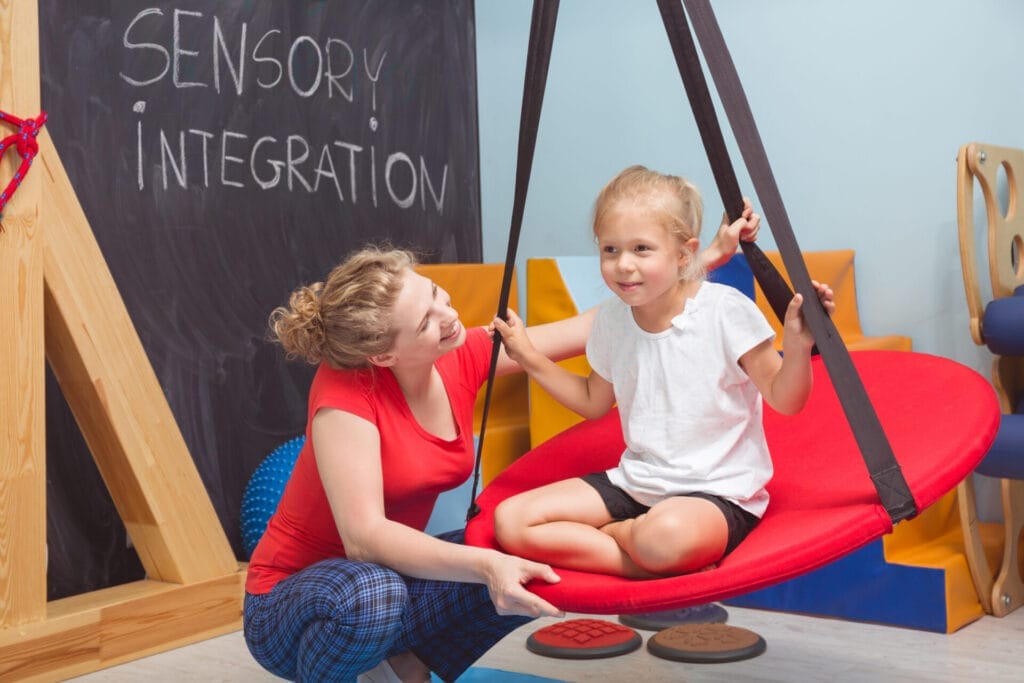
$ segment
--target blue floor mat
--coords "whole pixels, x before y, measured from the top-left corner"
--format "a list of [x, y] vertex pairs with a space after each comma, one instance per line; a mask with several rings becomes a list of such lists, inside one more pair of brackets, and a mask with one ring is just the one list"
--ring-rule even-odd
[[[482, 667], [472, 667], [457, 679], [457, 683], [566, 683], [559, 679], [555, 679]], [[435, 674], [431, 676], [434, 683], [441, 683], [441, 679], [437, 678]]]

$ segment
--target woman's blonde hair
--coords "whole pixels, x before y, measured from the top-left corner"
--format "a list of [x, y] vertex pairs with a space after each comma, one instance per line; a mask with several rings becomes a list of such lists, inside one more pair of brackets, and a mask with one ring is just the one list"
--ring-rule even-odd
[[[703, 207], [699, 192], [694, 185], [682, 177], [664, 174], [651, 170], [641, 165], [633, 165], [623, 170], [607, 183], [598, 195], [594, 205], [593, 231], [596, 236], [603, 221], [617, 208], [627, 203], [646, 211], [682, 244], [691, 239], [700, 237]], [[699, 258], [693, 257], [679, 277], [683, 280], [694, 280], [703, 278], [705, 273]]]
[[291, 294], [288, 305], [276, 308], [270, 315], [269, 322], [273, 335], [283, 348], [289, 359], [299, 358], [311, 364], [324, 362], [335, 368], [361, 368], [369, 365], [368, 358], [391, 350], [397, 332], [392, 323], [392, 308], [401, 289], [406, 272], [417, 264], [415, 256], [409, 251], [376, 247], [366, 247], [352, 254], [329, 273], [325, 281], [300, 287]]

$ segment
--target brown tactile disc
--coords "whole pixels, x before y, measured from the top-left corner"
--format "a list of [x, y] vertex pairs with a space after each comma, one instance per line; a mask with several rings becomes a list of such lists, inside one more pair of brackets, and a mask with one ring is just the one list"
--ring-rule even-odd
[[755, 657], [766, 651], [766, 642], [758, 634], [746, 629], [718, 623], [680, 625], [665, 629], [652, 636], [648, 641], [647, 648], [653, 654], [662, 658], [678, 661], [698, 663], [714, 663], [735, 661]]
[[624, 654], [637, 649], [643, 641], [640, 635], [632, 629], [606, 620], [582, 618], [562, 621], [537, 630], [526, 641], [526, 648], [537, 654], [550, 657], [572, 659], [584, 659], [608, 657]]

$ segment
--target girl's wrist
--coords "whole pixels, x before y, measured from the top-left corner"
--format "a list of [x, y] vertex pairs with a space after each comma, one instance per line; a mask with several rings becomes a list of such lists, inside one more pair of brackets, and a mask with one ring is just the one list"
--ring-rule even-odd
[[783, 340], [783, 356], [797, 354], [809, 356], [812, 349], [815, 343], [813, 339], [806, 339], [801, 338], [797, 339]]
[[519, 355], [521, 359], [520, 364], [526, 371], [531, 372], [538, 369], [543, 361], [547, 359], [535, 349], [531, 349], [528, 351]]

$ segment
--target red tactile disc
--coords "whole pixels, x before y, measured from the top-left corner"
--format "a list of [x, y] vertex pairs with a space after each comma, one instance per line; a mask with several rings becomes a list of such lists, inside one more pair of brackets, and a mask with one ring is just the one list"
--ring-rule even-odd
[[527, 649], [537, 654], [550, 657], [572, 659], [584, 659], [608, 657], [624, 654], [637, 649], [642, 643], [642, 637], [631, 628], [606, 620], [582, 618], [562, 621], [537, 630], [526, 641]]

